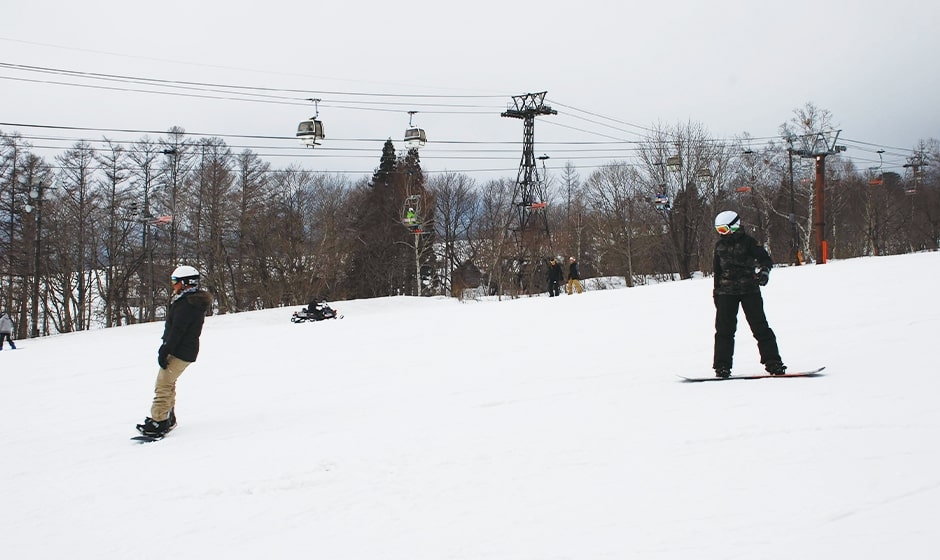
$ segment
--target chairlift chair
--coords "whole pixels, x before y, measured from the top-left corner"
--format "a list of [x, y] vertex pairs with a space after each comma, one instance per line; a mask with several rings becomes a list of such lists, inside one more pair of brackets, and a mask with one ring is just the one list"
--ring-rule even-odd
[[666, 166], [670, 171], [677, 172], [681, 170], [682, 166], [682, 157], [677, 155], [667, 157], [666, 162]]
[[401, 217], [402, 223], [406, 225], [414, 225], [420, 220], [421, 210], [421, 195], [410, 195], [405, 198], [402, 206]]
[[424, 221], [422, 215], [422, 204], [421, 195], [414, 194], [406, 197], [402, 206], [401, 223], [413, 233], [417, 235], [426, 233], [423, 229]]
[[886, 151], [880, 148], [877, 152], [879, 156], [879, 165], [877, 166], [869, 167], [869, 170], [873, 173], [873, 177], [870, 179], [869, 184], [873, 186], [880, 186], [884, 185], [884, 175], [880, 172], [883, 167], [883, 158], [882, 154]]
[[669, 197], [666, 194], [660, 193], [654, 197], [654, 203], [658, 211], [665, 211], [670, 210], [671, 206]]

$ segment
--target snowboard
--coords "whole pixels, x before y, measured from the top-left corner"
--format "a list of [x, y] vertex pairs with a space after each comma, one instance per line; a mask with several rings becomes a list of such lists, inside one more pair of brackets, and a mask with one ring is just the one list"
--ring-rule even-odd
[[825, 366], [812, 370], [788, 373], [781, 375], [772, 375], [768, 373], [752, 375], [743, 375], [739, 376], [733, 375], [727, 378], [723, 378], [715, 376], [707, 377], [693, 377], [679, 376], [683, 382], [696, 382], [719, 381], [741, 380], [750, 379], [781, 378], [806, 377], [816, 377], [825, 375], [821, 373], [825, 368]]
[[129, 438], [133, 441], [139, 443], [148, 443], [162, 440], [171, 432], [175, 429], [175, 425], [167, 433], [158, 436], [154, 435], [146, 435], [142, 434]]
[[133, 441], [140, 444], [154, 442], [162, 440], [165, 436], [157, 436], [139, 435], [129, 438]]

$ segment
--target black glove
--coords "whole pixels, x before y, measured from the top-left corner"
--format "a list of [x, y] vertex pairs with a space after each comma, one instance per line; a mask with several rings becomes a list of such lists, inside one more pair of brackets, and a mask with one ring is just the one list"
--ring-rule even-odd
[[162, 370], [168, 368], [168, 356], [169, 354], [165, 346], [166, 345], [161, 345], [158, 351], [158, 364]]
[[757, 281], [760, 286], [766, 286], [769, 281], [769, 270], [761, 269], [757, 276]]

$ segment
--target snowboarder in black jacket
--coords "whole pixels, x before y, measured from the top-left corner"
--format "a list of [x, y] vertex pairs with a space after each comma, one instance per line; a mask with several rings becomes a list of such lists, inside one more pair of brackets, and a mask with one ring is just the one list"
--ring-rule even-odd
[[563, 270], [554, 257], [550, 261], [550, 265], [548, 271], [548, 289], [550, 297], [560, 296], [560, 284], [564, 281]]
[[152, 436], [163, 436], [176, 426], [175, 406], [176, 390], [176, 382], [185, 369], [196, 360], [199, 352], [199, 341], [205, 317], [212, 303], [211, 295], [199, 287], [199, 272], [193, 267], [184, 265], [175, 269], [171, 277], [173, 284], [174, 295], [167, 312], [164, 331], [162, 338], [163, 342], [158, 350], [158, 364], [160, 368], [157, 378], [150, 416], [136, 427], [142, 434]]
[[715, 335], [713, 367], [718, 377], [730, 377], [732, 367], [738, 308], [742, 308], [753, 335], [757, 342], [761, 361], [767, 372], [773, 375], [783, 375], [786, 370], [779, 353], [776, 338], [766, 319], [760, 288], [768, 283], [773, 262], [766, 250], [740, 228], [740, 217], [733, 210], [719, 213], [715, 220], [715, 227], [720, 237], [716, 243], [713, 263], [714, 277], [714, 301], [716, 308]]

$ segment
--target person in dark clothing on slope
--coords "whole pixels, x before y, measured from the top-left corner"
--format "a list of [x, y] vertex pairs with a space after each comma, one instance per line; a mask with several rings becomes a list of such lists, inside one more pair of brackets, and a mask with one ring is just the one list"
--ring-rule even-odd
[[548, 280], [548, 289], [550, 297], [560, 296], [560, 285], [564, 280], [562, 268], [554, 257], [550, 261], [547, 280]]
[[767, 372], [773, 375], [781, 375], [787, 372], [779, 353], [776, 338], [766, 319], [760, 288], [768, 283], [773, 262], [767, 251], [741, 229], [740, 217], [734, 211], [723, 211], [715, 218], [715, 228], [720, 237], [716, 243], [713, 263], [714, 277], [714, 300], [716, 311], [713, 367], [718, 377], [729, 377], [732, 369], [737, 316], [739, 307], [743, 310], [753, 335], [757, 342], [761, 361]]
[[12, 338], [13, 324], [9, 314], [3, 311], [0, 315], [0, 350], [2, 350], [4, 341], [8, 341], [12, 350], [17, 348]]
[[174, 295], [167, 312], [164, 331], [162, 338], [163, 342], [158, 351], [158, 364], [160, 368], [157, 377], [150, 416], [135, 427], [144, 435], [160, 437], [176, 427], [175, 405], [176, 395], [176, 382], [186, 368], [195, 361], [199, 352], [199, 341], [205, 317], [210, 308], [212, 301], [211, 295], [199, 287], [199, 272], [193, 267], [184, 265], [175, 269], [171, 277]]

